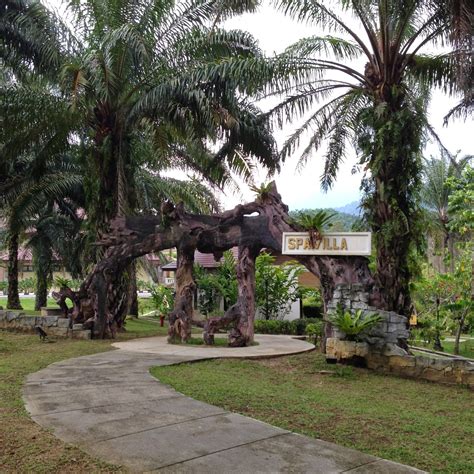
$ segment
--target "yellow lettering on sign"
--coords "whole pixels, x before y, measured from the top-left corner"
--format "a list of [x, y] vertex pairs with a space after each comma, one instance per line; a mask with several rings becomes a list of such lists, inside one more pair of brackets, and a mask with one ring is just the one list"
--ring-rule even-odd
[[294, 250], [296, 247], [295, 239], [293, 238], [289, 238], [288, 241], [288, 249], [290, 250]]
[[331, 243], [329, 238], [323, 238], [323, 250], [332, 250]]
[[308, 238], [306, 238], [304, 242], [304, 250], [307, 250], [312, 248], [311, 244], [310, 243], [310, 239]]
[[336, 238], [333, 238], [333, 250], [339, 250], [339, 246], [338, 248]]
[[341, 250], [348, 250], [347, 242], [345, 238], [342, 238], [341, 245]]
[[314, 247], [315, 249], [319, 249], [319, 248], [321, 244], [321, 240], [316, 240], [315, 243]]
[[303, 239], [301, 238], [297, 238], [296, 241], [296, 248], [299, 249], [303, 244]]

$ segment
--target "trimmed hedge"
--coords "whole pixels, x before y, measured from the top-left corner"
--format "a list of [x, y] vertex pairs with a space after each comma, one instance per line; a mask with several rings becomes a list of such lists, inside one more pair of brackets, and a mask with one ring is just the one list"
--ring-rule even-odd
[[321, 319], [317, 318], [303, 318], [291, 321], [279, 320], [255, 320], [254, 325], [254, 329], [255, 333], [260, 334], [291, 335], [304, 335], [307, 324], [321, 324]]

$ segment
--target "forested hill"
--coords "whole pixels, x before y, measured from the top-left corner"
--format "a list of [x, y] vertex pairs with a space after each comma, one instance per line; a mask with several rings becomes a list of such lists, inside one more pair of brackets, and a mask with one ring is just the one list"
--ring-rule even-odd
[[[368, 230], [367, 226], [358, 215], [355, 215], [344, 212], [341, 212], [334, 209], [323, 209], [329, 213], [334, 213], [334, 216], [331, 221], [332, 225], [328, 230], [336, 232], [349, 231], [366, 231]], [[311, 214], [315, 213], [321, 209], [300, 209], [302, 210], [293, 211], [289, 212], [290, 216], [296, 218], [299, 212]]]
[[340, 207], [334, 208], [337, 212], [343, 213], [359, 217], [360, 213], [360, 208], [359, 210], [360, 202], [358, 201], [354, 201], [352, 202]]

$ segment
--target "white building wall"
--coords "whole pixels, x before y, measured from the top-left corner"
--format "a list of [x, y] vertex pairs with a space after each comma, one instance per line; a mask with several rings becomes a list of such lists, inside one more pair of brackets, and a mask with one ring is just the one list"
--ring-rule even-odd
[[300, 319], [301, 315], [300, 310], [300, 300], [298, 299], [294, 302], [292, 302], [289, 311], [284, 317], [283, 319], [286, 320], [291, 321], [296, 319]]

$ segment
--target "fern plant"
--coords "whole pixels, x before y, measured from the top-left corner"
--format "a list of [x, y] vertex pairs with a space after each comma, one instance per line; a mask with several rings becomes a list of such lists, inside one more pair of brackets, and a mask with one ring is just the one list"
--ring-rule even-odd
[[338, 306], [337, 313], [328, 319], [334, 326], [345, 334], [348, 340], [357, 340], [361, 334], [371, 329], [380, 322], [383, 318], [378, 314], [364, 316], [363, 310], [358, 310], [353, 313]]
[[304, 230], [309, 232], [309, 236], [311, 245], [314, 246], [315, 242], [321, 239], [322, 235], [322, 231], [324, 227], [331, 227], [332, 225], [331, 221], [336, 214], [333, 212], [329, 212], [325, 210], [320, 210], [314, 213], [304, 212], [299, 212], [297, 216], [293, 219], [294, 223], [303, 228]]

